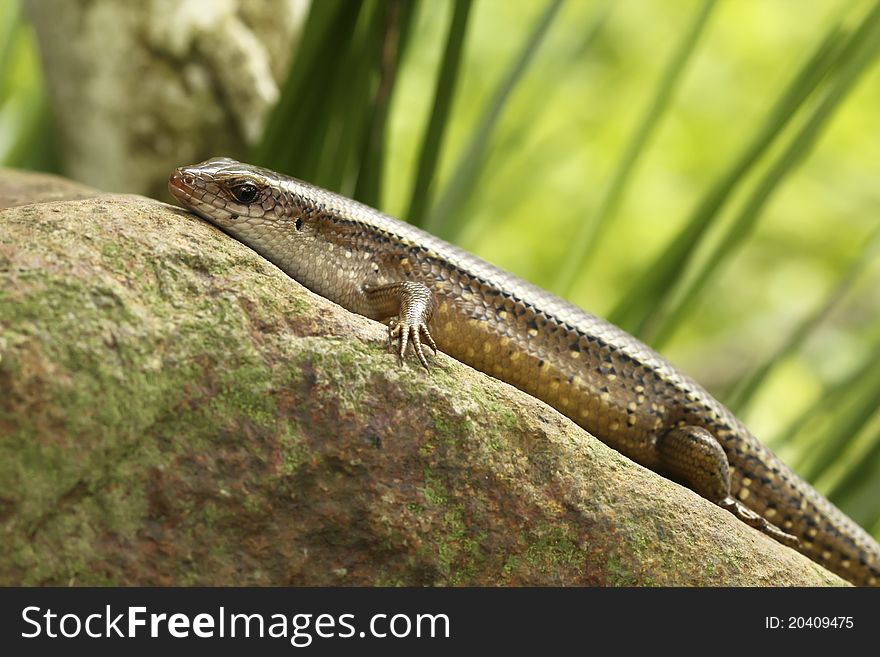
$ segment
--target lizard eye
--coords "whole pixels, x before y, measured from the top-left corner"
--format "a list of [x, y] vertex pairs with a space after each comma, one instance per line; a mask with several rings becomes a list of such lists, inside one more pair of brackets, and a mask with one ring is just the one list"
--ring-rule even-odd
[[240, 203], [247, 204], [253, 202], [257, 195], [258, 190], [253, 184], [241, 184], [232, 188], [231, 191], [232, 196]]

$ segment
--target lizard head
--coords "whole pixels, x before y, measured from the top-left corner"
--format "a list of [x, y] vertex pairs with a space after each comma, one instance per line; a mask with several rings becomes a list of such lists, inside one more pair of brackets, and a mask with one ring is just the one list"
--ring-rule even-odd
[[282, 210], [277, 203], [277, 191], [271, 183], [270, 172], [229, 158], [217, 157], [198, 164], [177, 168], [171, 175], [168, 182], [169, 191], [180, 203], [203, 218], [223, 229], [234, 233], [245, 224], [259, 223], [268, 219], [280, 218]]

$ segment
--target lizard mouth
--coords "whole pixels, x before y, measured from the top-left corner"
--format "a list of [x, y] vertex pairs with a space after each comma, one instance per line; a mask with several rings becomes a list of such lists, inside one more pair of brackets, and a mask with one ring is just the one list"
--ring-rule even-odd
[[191, 174], [187, 174], [184, 168], [176, 168], [168, 179], [168, 190], [177, 200], [188, 205], [194, 194], [194, 180]]
[[240, 215], [224, 207], [217, 206], [205, 199], [206, 194], [204, 188], [197, 184], [197, 178], [186, 166], [174, 170], [168, 181], [168, 189], [172, 196], [186, 209], [213, 224], [222, 224], [226, 221], [236, 221]]

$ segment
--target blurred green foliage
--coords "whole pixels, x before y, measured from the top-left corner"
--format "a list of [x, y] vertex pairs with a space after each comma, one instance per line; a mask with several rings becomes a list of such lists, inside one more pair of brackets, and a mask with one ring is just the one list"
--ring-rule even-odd
[[[880, 264], [877, 257], [880, 156], [880, 4], [872, 0], [761, 1], [691, 0], [596, 2], [466, 0], [322, 0], [313, 4], [278, 104], [252, 160], [360, 199], [438, 233], [620, 325], [652, 344], [735, 409], [756, 433], [855, 519], [880, 536]], [[6, 165], [51, 168], [51, 132], [46, 126], [40, 74], [28, 29], [13, 1], [0, 19], [0, 156]]]
[[0, 165], [51, 171], [57, 170], [56, 145], [52, 135], [51, 120], [32, 30], [23, 15], [23, 10], [20, 0], [6, 0], [0, 4]]

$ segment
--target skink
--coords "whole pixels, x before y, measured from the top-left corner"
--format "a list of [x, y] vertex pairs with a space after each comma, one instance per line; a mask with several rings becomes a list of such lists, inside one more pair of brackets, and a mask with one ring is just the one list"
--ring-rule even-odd
[[426, 349], [438, 350], [543, 400], [607, 444], [646, 467], [686, 485], [754, 527], [791, 546], [857, 585], [880, 585], [880, 545], [858, 525], [797, 476], [753, 436], [734, 415], [693, 380], [625, 331], [432, 235], [350, 199], [278, 173], [225, 158], [217, 158], [173, 171], [168, 189], [183, 205], [256, 251], [301, 284], [349, 310], [389, 324], [389, 331], [402, 359], [409, 344], [420, 362], [427, 367]]

